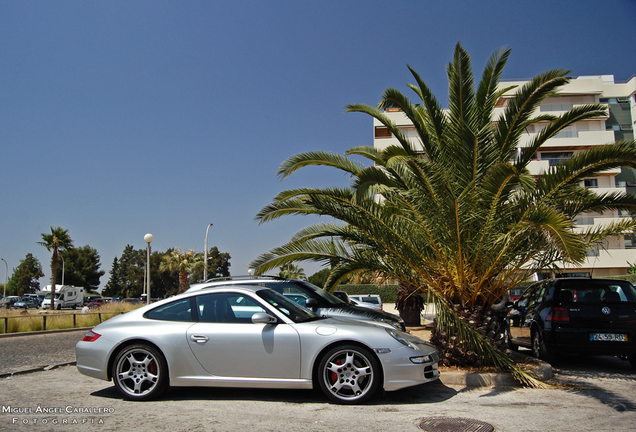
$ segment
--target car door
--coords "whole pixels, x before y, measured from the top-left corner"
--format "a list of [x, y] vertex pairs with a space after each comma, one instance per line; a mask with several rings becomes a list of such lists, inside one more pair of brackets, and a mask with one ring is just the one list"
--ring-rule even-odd
[[507, 316], [511, 338], [517, 343], [529, 346], [531, 335], [531, 327], [539, 304], [547, 288], [548, 282], [542, 282], [529, 287], [516, 303], [514, 308], [511, 309]]
[[196, 296], [196, 305], [200, 321], [187, 330], [187, 340], [194, 355], [207, 372], [217, 377], [240, 378], [257, 378], [298, 379], [300, 375], [300, 338], [298, 332], [290, 325], [284, 323], [274, 324], [256, 324], [251, 321], [251, 316], [258, 312], [270, 312], [255, 299], [241, 293], [212, 293]]

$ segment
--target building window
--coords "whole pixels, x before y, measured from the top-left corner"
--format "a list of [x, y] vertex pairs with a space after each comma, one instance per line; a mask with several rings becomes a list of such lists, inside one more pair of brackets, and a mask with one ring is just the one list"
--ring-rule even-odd
[[631, 233], [624, 236], [625, 246], [626, 249], [632, 249], [636, 248], [636, 234], [632, 233]]
[[541, 160], [548, 160], [550, 166], [554, 166], [558, 165], [567, 160], [571, 158], [574, 152], [541, 152]]
[[386, 127], [375, 127], [375, 138], [391, 138], [392, 134], [390, 130]]
[[596, 179], [585, 179], [584, 182], [584, 187], [587, 188], [597, 188], [598, 186], [598, 180]]
[[573, 106], [572, 104], [545, 104], [540, 106], [540, 111], [565, 111], [570, 110], [574, 107]]

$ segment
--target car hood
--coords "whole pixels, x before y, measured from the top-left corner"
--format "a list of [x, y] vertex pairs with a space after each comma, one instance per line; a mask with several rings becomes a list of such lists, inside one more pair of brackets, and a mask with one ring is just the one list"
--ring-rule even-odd
[[373, 321], [389, 321], [399, 323], [403, 321], [399, 316], [382, 311], [366, 308], [350, 305], [343, 305], [329, 308], [318, 308], [316, 312], [321, 316], [348, 319], [359, 319]]

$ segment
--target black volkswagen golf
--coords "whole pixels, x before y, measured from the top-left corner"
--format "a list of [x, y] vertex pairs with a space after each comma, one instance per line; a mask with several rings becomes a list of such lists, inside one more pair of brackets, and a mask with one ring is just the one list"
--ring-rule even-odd
[[636, 369], [636, 290], [632, 284], [623, 280], [604, 279], [564, 278], [541, 281], [529, 287], [517, 302], [509, 304], [509, 311], [506, 318], [506, 335], [511, 349], [516, 349], [520, 346], [531, 348], [534, 356], [551, 362], [557, 354], [580, 354], [620, 356], [629, 360], [632, 367]]

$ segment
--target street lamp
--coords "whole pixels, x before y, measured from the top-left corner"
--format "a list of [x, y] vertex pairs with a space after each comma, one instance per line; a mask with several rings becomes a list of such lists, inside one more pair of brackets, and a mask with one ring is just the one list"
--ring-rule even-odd
[[4, 299], [6, 296], [6, 288], [8, 281], [8, 265], [5, 259], [3, 258], [0, 259], [5, 262], [6, 269], [5, 276], [4, 290], [3, 297]]
[[147, 291], [146, 296], [147, 304], [150, 304], [151, 295], [150, 284], [150, 251], [151, 249], [150, 244], [153, 240], [154, 238], [152, 234], [149, 233], [144, 236], [144, 240], [147, 244], [147, 262], [146, 266], [147, 286]]
[[204, 274], [203, 281], [207, 280], [207, 276], [208, 272], [207, 270], [208, 266], [208, 238], [209, 228], [213, 226], [212, 222], [207, 227], [204, 248]]

